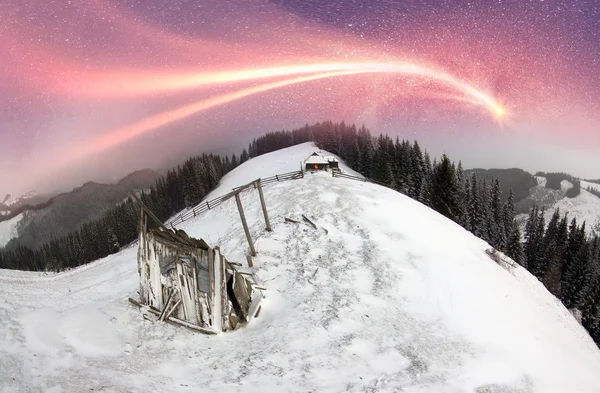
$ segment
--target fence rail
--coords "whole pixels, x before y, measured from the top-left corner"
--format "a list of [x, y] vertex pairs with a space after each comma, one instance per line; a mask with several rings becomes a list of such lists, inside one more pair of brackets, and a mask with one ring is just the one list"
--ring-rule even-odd
[[332, 176], [335, 177], [345, 178], [358, 181], [367, 182], [380, 185], [391, 189], [390, 185], [371, 179], [364, 177], [355, 176], [351, 175], [341, 172], [341, 170], [337, 169], [336, 170], [332, 170]]
[[[169, 222], [168, 224], [172, 226], [178, 225], [186, 221], [220, 205], [227, 200], [230, 193], [228, 193], [208, 201], [204, 201], [194, 207], [185, 213], [181, 214]], [[266, 185], [278, 182], [303, 178], [304, 176], [303, 171], [297, 171], [279, 174], [269, 177], [260, 179], [262, 185]], [[234, 191], [242, 187], [233, 188]], [[254, 188], [256, 188], [255, 184]]]
[[[204, 201], [194, 207], [185, 213], [181, 214], [173, 219], [168, 224], [173, 227], [210, 210], [220, 205], [230, 197], [231, 192], [208, 201]], [[260, 179], [262, 185], [266, 185], [279, 182], [304, 178], [304, 171], [295, 171], [286, 173], [279, 174], [269, 177]], [[389, 188], [389, 185], [370, 179], [343, 173], [340, 169], [332, 168], [332, 176], [376, 184]], [[246, 186], [234, 187], [232, 191], [235, 191]], [[248, 189], [256, 188], [256, 183], [253, 187], [249, 187]]]

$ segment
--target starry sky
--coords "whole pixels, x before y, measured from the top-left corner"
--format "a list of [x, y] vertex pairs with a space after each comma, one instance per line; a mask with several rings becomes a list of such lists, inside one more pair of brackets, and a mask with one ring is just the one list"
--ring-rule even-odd
[[469, 167], [520, 167], [532, 171], [566, 171], [581, 177], [600, 178], [600, 3], [596, 0], [551, 1], [381, 0], [245, 0], [241, 1], [185, 0], [0, 0], [0, 194], [25, 192], [31, 189], [56, 193], [90, 180], [113, 181], [135, 169], [169, 167], [200, 151], [238, 152], [254, 137], [268, 131], [292, 128], [326, 119], [366, 125], [374, 133], [384, 133], [417, 140], [435, 155], [446, 152]]

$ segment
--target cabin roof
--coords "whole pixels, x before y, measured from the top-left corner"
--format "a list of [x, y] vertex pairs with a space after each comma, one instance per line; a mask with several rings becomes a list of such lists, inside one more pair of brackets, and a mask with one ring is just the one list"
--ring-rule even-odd
[[328, 164], [329, 162], [327, 159], [321, 156], [311, 156], [304, 162], [307, 164]]
[[184, 231], [179, 229], [175, 230], [163, 230], [158, 228], [152, 230], [156, 240], [171, 246], [178, 247], [200, 248], [203, 249], [208, 250], [209, 248], [208, 244], [203, 240], [201, 239], [196, 239], [187, 235]]

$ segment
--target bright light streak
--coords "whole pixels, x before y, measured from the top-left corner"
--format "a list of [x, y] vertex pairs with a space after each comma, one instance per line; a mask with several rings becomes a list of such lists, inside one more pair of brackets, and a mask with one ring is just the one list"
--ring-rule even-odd
[[342, 63], [329, 63], [306, 64], [287, 66], [203, 73], [138, 75], [134, 73], [115, 73], [81, 83], [78, 89], [78, 93], [96, 96], [131, 96], [204, 87], [214, 85], [227, 84], [264, 79], [326, 72], [377, 73], [387, 73], [411, 75], [427, 78], [446, 84], [477, 100], [489, 108], [493, 112], [498, 113], [497, 103], [494, 99], [467, 83], [445, 72], [409, 63], [390, 63], [372, 62]]
[[[81, 157], [100, 152], [121, 144], [138, 136], [166, 125], [172, 123], [217, 106], [226, 104], [256, 94], [288, 86], [311, 81], [339, 76], [345, 76], [372, 73], [406, 73], [424, 75], [424, 69], [412, 65], [392, 66], [383, 67], [379, 65], [372, 65], [372, 69], [363, 65], [359, 67], [349, 67], [345, 70], [314, 74], [263, 84], [253, 87], [247, 88], [198, 101], [178, 108], [153, 115], [124, 127], [111, 130], [100, 137], [89, 142], [83, 149], [79, 149], [72, 155]], [[485, 105], [498, 116], [504, 114], [504, 109], [492, 99], [467, 85], [447, 75], [428, 72], [427, 75], [436, 75], [438, 80], [444, 81], [455, 86], [460, 86], [464, 93], [471, 93], [472, 97], [480, 99], [475, 102]]]

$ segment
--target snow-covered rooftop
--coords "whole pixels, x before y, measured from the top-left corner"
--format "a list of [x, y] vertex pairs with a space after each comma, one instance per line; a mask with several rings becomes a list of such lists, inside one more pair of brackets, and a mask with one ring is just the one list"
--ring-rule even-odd
[[328, 164], [329, 162], [326, 158], [320, 155], [311, 155], [305, 162], [305, 164]]

